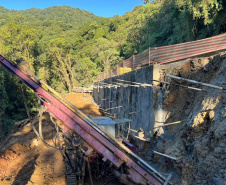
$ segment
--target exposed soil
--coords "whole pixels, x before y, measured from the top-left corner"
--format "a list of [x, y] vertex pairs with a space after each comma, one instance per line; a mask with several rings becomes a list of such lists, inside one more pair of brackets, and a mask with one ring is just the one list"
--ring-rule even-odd
[[[196, 91], [180, 87], [168, 86], [163, 87], [166, 93], [164, 103], [165, 117], [166, 123], [171, 123], [179, 120], [182, 123], [164, 127], [164, 135], [158, 138], [154, 149], [165, 154], [178, 158], [176, 161], [155, 155], [154, 160], [159, 167], [158, 170], [164, 173], [168, 172], [173, 172], [173, 184], [194, 185], [226, 185], [226, 91], [214, 88], [204, 86], [196, 85], [192, 83], [184, 82], [177, 80], [168, 79], [172, 82], [204, 89], [201, 91]], [[181, 76], [181, 77], [198, 81], [226, 88], [226, 53], [222, 53], [215, 56], [188, 60], [181, 68], [165, 71], [169, 74]]]
[[[0, 185], [11, 185], [9, 184], [17, 185], [32, 185], [56, 185], [60, 184], [62, 185], [66, 184], [65, 181], [65, 165], [62, 157], [59, 151], [54, 149], [48, 148], [39, 140], [32, 129], [30, 123], [29, 123], [22, 127], [18, 126], [14, 128], [10, 134], [0, 143]], [[83, 96], [86, 94], [70, 94], [65, 97], [67, 98], [70, 102], [83, 111], [91, 116], [101, 116], [97, 106], [96, 106], [91, 102], [93, 101], [91, 96]], [[43, 133], [44, 137], [49, 144], [54, 145], [55, 141], [55, 135], [56, 135], [54, 127], [50, 123], [48, 114], [44, 114], [42, 118], [43, 118]], [[37, 117], [34, 121], [37, 128], [38, 119]]]
[[92, 117], [96, 117], [101, 116], [101, 113], [99, 111], [99, 107], [94, 104], [93, 101], [93, 97], [86, 93], [74, 93], [66, 95], [66, 99], [69, 101], [84, 113]]

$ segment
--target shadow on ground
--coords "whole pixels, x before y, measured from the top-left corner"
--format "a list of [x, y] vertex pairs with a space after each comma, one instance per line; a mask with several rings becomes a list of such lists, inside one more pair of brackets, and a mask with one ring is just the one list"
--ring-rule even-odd
[[38, 153], [34, 158], [35, 159], [33, 159], [26, 163], [23, 167], [19, 172], [16, 177], [12, 185], [18, 185], [27, 184], [31, 177], [35, 169], [35, 167], [36, 161], [39, 155]]

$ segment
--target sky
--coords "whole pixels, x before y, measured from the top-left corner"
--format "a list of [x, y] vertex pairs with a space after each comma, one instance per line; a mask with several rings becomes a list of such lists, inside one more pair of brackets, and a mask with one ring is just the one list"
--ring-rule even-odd
[[0, 6], [2, 6], [8, 9], [21, 10], [25, 10], [31, 8], [37, 8], [44, 9], [48, 7], [65, 5], [84, 10], [86, 10], [93, 13], [98, 16], [108, 17], [112, 17], [115, 15], [123, 15], [127, 12], [132, 10], [135, 6], [141, 5], [145, 5], [144, 4], [142, 0], [0, 0]]

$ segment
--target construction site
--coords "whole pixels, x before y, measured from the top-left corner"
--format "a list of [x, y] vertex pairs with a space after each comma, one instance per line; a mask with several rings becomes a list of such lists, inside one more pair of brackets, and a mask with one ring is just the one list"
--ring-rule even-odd
[[11, 184], [15, 185], [24, 184], [30, 185], [51, 184], [99, 185], [108, 184], [138, 184], [145, 185], [149, 184], [206, 185], [226, 185], [226, 179], [226, 50], [226, 33], [211, 38], [185, 43], [168, 46], [151, 48], [120, 63], [106, 73], [100, 74], [91, 88], [81, 88], [80, 92], [61, 95], [56, 92], [32, 72], [26, 64], [20, 61], [15, 64], [0, 56], [0, 63], [14, 75], [18, 77], [33, 90], [40, 102], [40, 110], [38, 115], [16, 123], [14, 129], [0, 142], [0, 184], [7, 185]]

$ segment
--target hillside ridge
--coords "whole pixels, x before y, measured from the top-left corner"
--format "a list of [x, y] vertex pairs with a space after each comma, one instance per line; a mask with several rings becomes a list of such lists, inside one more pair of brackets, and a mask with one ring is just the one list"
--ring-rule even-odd
[[[93, 14], [93, 13], [86, 10], [81, 10], [81, 9], [63, 5], [64, 6], [54, 6], [43, 9], [36, 8], [32, 8], [24, 10], [13, 10], [5, 8], [2, 6], [0, 6], [0, 10], [1, 10], [0, 14], [0, 18], [3, 19], [9, 19], [10, 21], [10, 16], [18, 16], [24, 20], [28, 22], [47, 21], [45, 20], [58, 21], [62, 21], [66, 23], [69, 23], [77, 27], [81, 24], [91, 21], [95, 21], [99, 19], [100, 17]], [[0, 21], [0, 25], [1, 27], [1, 23]], [[17, 21], [14, 22], [18, 22], [18, 19]]]

